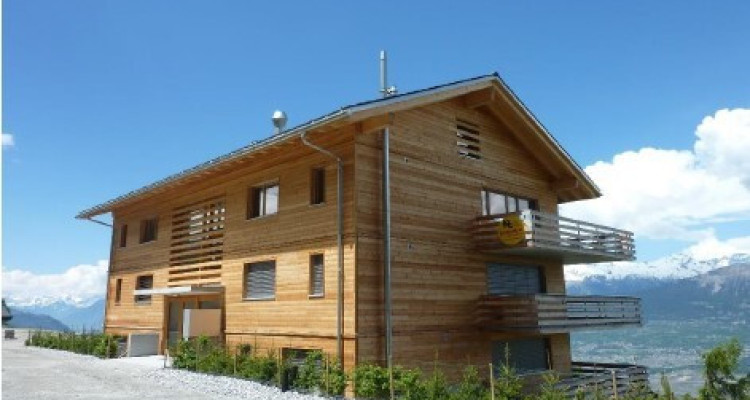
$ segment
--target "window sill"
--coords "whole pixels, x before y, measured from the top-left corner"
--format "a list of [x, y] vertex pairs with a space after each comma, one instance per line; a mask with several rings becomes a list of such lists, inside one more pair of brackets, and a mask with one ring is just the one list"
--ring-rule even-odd
[[325, 298], [325, 294], [324, 293], [322, 294], [310, 294], [308, 295], [308, 299], [323, 299]]
[[147, 245], [155, 243], [157, 240], [158, 239], [154, 239], [149, 241], [143, 242], [139, 242], [139, 245]]
[[243, 301], [252, 302], [271, 301], [275, 301], [276, 300], [275, 297], [264, 297], [262, 298], [244, 298], [242, 299]]
[[150, 302], [134, 302], [135, 306], [149, 306], [153, 303], [149, 301]]
[[275, 213], [252, 217], [246, 219], [246, 221], [254, 221], [270, 219], [278, 215], [278, 212]]
[[310, 204], [309, 203], [309, 207], [313, 208], [317, 208], [326, 206], [328, 204], [325, 202], [320, 202], [322, 203]]

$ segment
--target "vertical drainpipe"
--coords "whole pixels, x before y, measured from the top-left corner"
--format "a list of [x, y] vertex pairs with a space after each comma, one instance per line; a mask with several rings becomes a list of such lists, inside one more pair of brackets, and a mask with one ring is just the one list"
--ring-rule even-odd
[[343, 311], [344, 299], [343, 294], [344, 286], [343, 263], [344, 256], [343, 243], [343, 162], [340, 157], [329, 151], [308, 141], [306, 137], [307, 130], [300, 135], [302, 143], [323, 154], [336, 160], [337, 164], [337, 237], [338, 259], [338, 269], [337, 273], [338, 277], [337, 304], [337, 357], [340, 365], [343, 367]]
[[391, 285], [391, 221], [390, 184], [389, 155], [389, 143], [390, 127], [386, 127], [383, 132], [383, 159], [382, 172], [383, 234], [384, 285], [384, 299], [385, 329], [386, 364], [390, 371], [392, 367], [392, 358], [393, 350], [392, 333], [393, 329], [392, 322]]

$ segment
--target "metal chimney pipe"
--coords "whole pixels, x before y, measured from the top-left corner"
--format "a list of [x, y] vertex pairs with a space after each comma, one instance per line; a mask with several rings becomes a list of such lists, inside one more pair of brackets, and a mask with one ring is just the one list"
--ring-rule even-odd
[[380, 91], [383, 97], [387, 97], [389, 94], [387, 83], [387, 58], [385, 50], [381, 50], [380, 55]]

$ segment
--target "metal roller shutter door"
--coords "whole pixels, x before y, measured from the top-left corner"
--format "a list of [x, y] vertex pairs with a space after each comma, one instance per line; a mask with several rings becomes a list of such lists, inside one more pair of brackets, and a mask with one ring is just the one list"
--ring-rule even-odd
[[523, 266], [494, 263], [487, 263], [487, 283], [489, 295], [506, 295], [529, 294], [543, 293], [542, 280], [542, 275], [538, 266]]

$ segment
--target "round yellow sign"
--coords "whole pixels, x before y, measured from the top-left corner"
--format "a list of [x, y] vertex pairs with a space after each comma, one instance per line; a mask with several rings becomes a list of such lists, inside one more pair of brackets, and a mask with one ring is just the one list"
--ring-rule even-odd
[[525, 225], [522, 219], [517, 214], [512, 214], [502, 218], [498, 225], [498, 237], [501, 243], [510, 246], [518, 245], [520, 243], [525, 239]]

